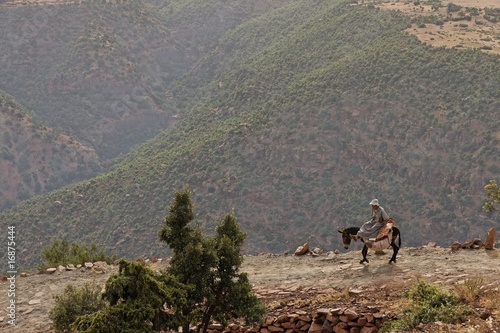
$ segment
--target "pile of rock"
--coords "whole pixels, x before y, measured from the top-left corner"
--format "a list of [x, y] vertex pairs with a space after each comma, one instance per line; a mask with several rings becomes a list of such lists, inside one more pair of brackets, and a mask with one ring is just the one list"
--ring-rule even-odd
[[463, 244], [457, 241], [454, 242], [451, 246], [452, 251], [456, 251], [460, 249], [479, 249], [484, 248], [488, 250], [493, 250], [495, 247], [496, 230], [495, 228], [491, 228], [488, 232], [484, 244], [481, 239], [477, 238], [471, 240], [464, 243]]
[[304, 311], [299, 311], [274, 317], [267, 317], [265, 321], [262, 325], [251, 327], [244, 326], [236, 324], [232, 324], [225, 328], [220, 325], [214, 324], [209, 327], [209, 333], [218, 333], [222, 332], [229, 333], [329, 333], [372, 333], [377, 332], [384, 322], [388, 320], [393, 319], [394, 315], [383, 314], [377, 309], [371, 309], [361, 312], [348, 308], [339, 308], [331, 309], [321, 308], [312, 313], [308, 313]]
[[301, 246], [298, 247], [294, 253], [294, 255], [299, 256], [303, 255], [307, 255], [318, 256], [324, 253], [325, 252], [321, 249], [317, 247], [311, 250], [309, 244], [309, 242], [307, 242]]

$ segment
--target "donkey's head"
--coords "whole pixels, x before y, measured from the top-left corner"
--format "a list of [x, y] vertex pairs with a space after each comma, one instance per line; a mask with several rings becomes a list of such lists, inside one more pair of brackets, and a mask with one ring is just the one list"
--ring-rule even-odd
[[347, 250], [351, 244], [351, 239], [352, 241], [354, 234], [355, 236], [359, 229], [360, 228], [348, 228], [344, 229], [338, 229], [338, 233], [339, 231], [342, 235], [342, 244], [344, 245], [344, 249], [346, 249]]

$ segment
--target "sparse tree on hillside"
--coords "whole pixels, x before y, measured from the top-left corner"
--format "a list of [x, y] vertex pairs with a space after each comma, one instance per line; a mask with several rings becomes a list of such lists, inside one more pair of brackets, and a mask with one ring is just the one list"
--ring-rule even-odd
[[199, 323], [198, 332], [205, 332], [212, 318], [222, 322], [234, 317], [244, 317], [250, 321], [261, 319], [265, 310], [257, 298], [253, 294], [246, 274], [238, 272], [242, 259], [240, 250], [246, 235], [241, 232], [234, 216], [228, 214], [224, 220], [217, 228], [217, 236], [213, 238], [203, 236], [200, 229], [189, 225], [194, 218], [193, 209], [188, 189], [176, 193], [173, 203], [169, 208], [170, 214], [166, 217], [164, 226], [159, 232], [160, 239], [168, 244], [172, 250], [173, 254], [167, 271], [178, 278], [180, 282], [190, 287], [182, 313], [183, 317], [187, 319], [183, 324], [183, 332], [188, 332], [191, 323]]
[[500, 204], [500, 189], [496, 181], [491, 179], [489, 184], [488, 184], [484, 187], [486, 192], [485, 194], [487, 198], [487, 200], [483, 206], [483, 210], [491, 212], [496, 210], [495, 206], [499, 204]]

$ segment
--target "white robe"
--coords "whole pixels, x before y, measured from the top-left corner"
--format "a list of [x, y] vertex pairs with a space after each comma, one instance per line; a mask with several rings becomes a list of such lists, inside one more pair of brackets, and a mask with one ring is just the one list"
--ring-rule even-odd
[[367, 240], [371, 238], [376, 238], [378, 233], [382, 226], [382, 221], [389, 219], [389, 216], [380, 205], [377, 210], [372, 210], [372, 219], [364, 223], [358, 232], [357, 235]]

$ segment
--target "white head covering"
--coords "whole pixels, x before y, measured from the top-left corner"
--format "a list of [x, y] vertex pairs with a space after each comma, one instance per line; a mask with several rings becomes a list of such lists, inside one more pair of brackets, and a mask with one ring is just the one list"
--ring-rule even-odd
[[379, 206], [379, 204], [378, 199], [373, 199], [370, 203], [370, 205], [374, 205]]

